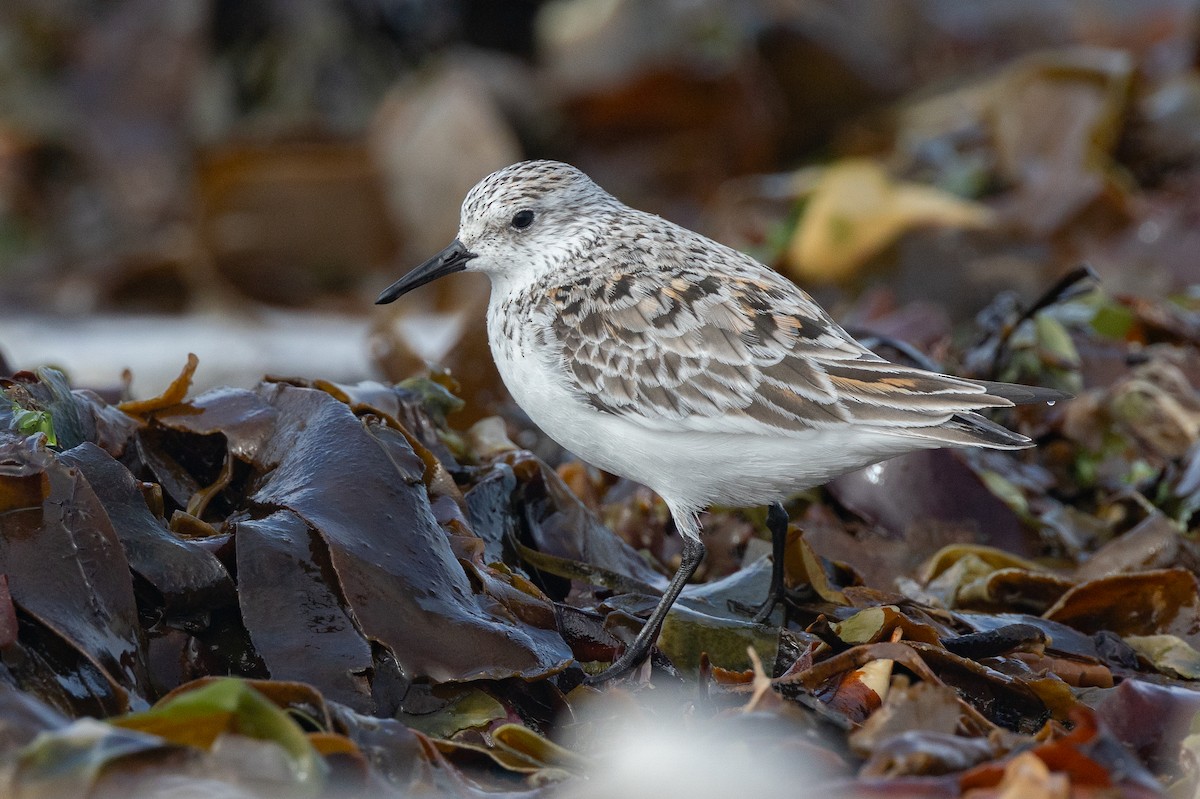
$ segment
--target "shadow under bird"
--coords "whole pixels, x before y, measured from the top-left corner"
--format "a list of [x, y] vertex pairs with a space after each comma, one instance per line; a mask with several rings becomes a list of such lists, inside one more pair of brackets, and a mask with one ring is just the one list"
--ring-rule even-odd
[[595, 466], [646, 485], [663, 497], [683, 541], [682, 563], [634, 642], [593, 682], [620, 676], [644, 661], [656, 641], [668, 611], [704, 556], [697, 513], [714, 504], [738, 507], [767, 506], [774, 558], [770, 594], [754, 618], [763, 622], [784, 595], [783, 558], [788, 522], [781, 500], [847, 472], [915, 450], [944, 447], [1026, 448], [1034, 442], [981, 416], [977, 411], [1067, 397], [1054, 390], [954, 377], [885, 361], [850, 336], [806, 293], [773, 270], [742, 253], [651, 214], [627, 207], [570, 164], [530, 160], [499, 170], [480, 181], [464, 199], [458, 236], [448, 247], [386, 289], [376, 302], [385, 304], [433, 280], [461, 271], [483, 272], [492, 280], [487, 325], [491, 353], [508, 390], [530, 418], [560, 445]]

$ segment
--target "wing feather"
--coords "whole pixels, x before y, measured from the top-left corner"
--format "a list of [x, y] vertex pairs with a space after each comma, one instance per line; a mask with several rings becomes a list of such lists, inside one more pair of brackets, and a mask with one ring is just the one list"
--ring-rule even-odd
[[762, 426], [787, 434], [853, 422], [910, 429], [943, 425], [958, 415], [1013, 402], [981, 383], [888, 363], [855, 341], [806, 294], [786, 280], [745, 257], [745, 263], [719, 279], [702, 270], [679, 266], [646, 272], [638, 270], [572, 276], [551, 287], [540, 287], [531, 303], [546, 328], [542, 336], [572, 388], [592, 407], [657, 429], [742, 431]]

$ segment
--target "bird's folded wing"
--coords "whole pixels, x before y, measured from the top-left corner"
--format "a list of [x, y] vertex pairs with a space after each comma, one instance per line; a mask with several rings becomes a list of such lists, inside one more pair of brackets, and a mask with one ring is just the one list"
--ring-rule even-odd
[[1013, 404], [1007, 399], [989, 394], [982, 384], [884, 362], [848, 335], [806, 294], [775, 274], [722, 276], [684, 269], [643, 275], [633, 271], [583, 277], [553, 287], [539, 297], [542, 342], [558, 361], [568, 384], [592, 407], [656, 429], [719, 432], [796, 432], [854, 422], [904, 427], [934, 426], [961, 412]]

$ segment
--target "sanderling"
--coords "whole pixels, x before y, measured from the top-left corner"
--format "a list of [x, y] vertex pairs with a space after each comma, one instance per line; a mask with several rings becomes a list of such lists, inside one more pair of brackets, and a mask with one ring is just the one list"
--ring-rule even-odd
[[764, 620], [783, 594], [782, 562], [788, 519], [781, 500], [852, 470], [914, 450], [951, 446], [1017, 449], [1032, 446], [1031, 440], [982, 417], [977, 410], [1065, 397], [1052, 390], [958, 378], [887, 362], [856, 341], [804, 292], [775, 271], [744, 254], [656, 216], [626, 206], [574, 167], [549, 160], [512, 164], [484, 178], [466, 195], [457, 238], [445, 249], [386, 289], [376, 301], [385, 304], [432, 280], [461, 270], [487, 273], [492, 285], [487, 321], [490, 348], [506, 387], [531, 419], [558, 443], [590, 464], [649, 486], [665, 500], [683, 542], [682, 563], [636, 639], [600, 678], [619, 676], [646, 659], [668, 611], [704, 556], [697, 513], [713, 504], [740, 507], [768, 505], [774, 556], [771, 593], [756, 618]]

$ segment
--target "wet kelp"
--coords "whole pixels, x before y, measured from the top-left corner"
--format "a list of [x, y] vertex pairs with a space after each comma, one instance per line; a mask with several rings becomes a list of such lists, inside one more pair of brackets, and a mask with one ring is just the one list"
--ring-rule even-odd
[[176, 779], [235, 795], [316, 795], [329, 788], [397, 796], [424, 789], [455, 795], [621, 792], [622, 746], [680, 739], [693, 760], [661, 754], [637, 780], [682, 783], [714, 766], [777, 786], [803, 779], [832, 796], [1154, 795], [1195, 791], [1193, 716], [1200, 710], [1200, 553], [1190, 533], [1200, 501], [1200, 361], [1196, 357], [1197, 311], [1189, 301], [1154, 303], [1080, 290], [1060, 291], [1031, 316], [1003, 305], [985, 316], [962, 367], [981, 376], [1061, 385], [1078, 397], [1052, 407], [1019, 409], [1003, 420], [1038, 439], [1039, 449], [1017, 454], [927, 452], [889, 461], [793, 499], [786, 571], [792, 595], [783, 627], [753, 625], [746, 610], [764, 596], [769, 573], [756, 513], [716, 509], [706, 517], [713, 554], [704, 582], [687, 587], [650, 663], [627, 684], [598, 692], [582, 680], [613, 657], [652, 606], [677, 550], [663, 510], [641, 489], [567, 461], [557, 470], [512, 444], [498, 418], [457, 431], [448, 378], [424, 378], [397, 385], [268, 379], [252, 390], [225, 388], [187, 396], [195, 359], [160, 397], [113, 406], [49, 369], [4, 379], [0, 440], [0, 758], [10, 794], [24, 796], [152, 791]]

